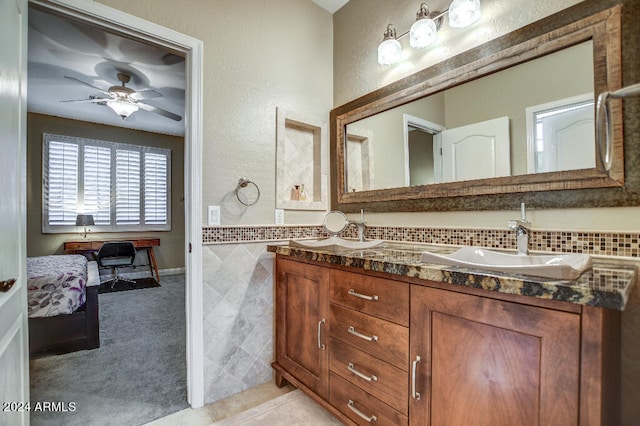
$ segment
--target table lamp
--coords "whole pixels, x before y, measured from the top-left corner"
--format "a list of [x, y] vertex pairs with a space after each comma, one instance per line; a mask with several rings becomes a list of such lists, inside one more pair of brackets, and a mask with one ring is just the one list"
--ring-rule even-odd
[[86, 238], [88, 232], [90, 232], [91, 231], [87, 229], [87, 226], [90, 226], [95, 225], [93, 215], [89, 214], [78, 214], [76, 218], [76, 226], [82, 226], [84, 227], [83, 238]]

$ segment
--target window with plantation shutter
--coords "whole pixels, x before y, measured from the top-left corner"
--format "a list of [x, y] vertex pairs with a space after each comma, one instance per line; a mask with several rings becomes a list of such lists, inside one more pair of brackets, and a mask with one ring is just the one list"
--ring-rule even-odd
[[140, 223], [140, 177], [141, 169], [140, 152], [130, 151], [131, 150], [116, 149], [116, 205], [115, 212], [117, 225], [136, 225]]
[[84, 150], [84, 211], [93, 213], [95, 225], [110, 225], [111, 221], [111, 151], [108, 147], [92, 146], [85, 145]]
[[157, 148], [49, 134], [45, 134], [43, 154], [43, 233], [76, 232], [75, 219], [78, 213], [93, 214], [95, 225], [91, 227], [93, 232], [162, 230], [171, 230], [170, 197], [170, 150]]
[[52, 141], [49, 145], [49, 149], [43, 163], [48, 168], [49, 172], [45, 177], [45, 190], [44, 195], [48, 201], [48, 221], [52, 226], [74, 225], [77, 212], [78, 200], [78, 176], [79, 156], [77, 144]]
[[144, 205], [144, 215], [145, 223], [152, 224], [161, 224], [166, 223], [167, 219], [168, 188], [167, 183], [168, 170], [167, 169], [168, 163], [166, 155], [159, 153], [147, 152], [144, 157], [144, 192], [145, 196]]

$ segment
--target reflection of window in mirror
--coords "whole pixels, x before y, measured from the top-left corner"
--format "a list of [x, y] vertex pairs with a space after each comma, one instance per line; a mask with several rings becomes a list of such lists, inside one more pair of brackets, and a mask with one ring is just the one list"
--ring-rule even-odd
[[353, 192], [373, 189], [372, 182], [374, 178], [373, 161], [372, 136], [370, 131], [356, 128], [352, 126], [349, 129], [347, 136], [346, 150], [347, 154], [346, 158], [347, 188], [347, 192]]
[[418, 117], [403, 113], [404, 142], [405, 162], [405, 185], [410, 186], [425, 185], [442, 181], [442, 170], [441, 149], [438, 138], [433, 136], [445, 130], [444, 126], [429, 121]]
[[527, 165], [529, 173], [551, 172], [556, 171], [586, 169], [595, 168], [594, 107], [593, 93], [567, 98], [526, 108], [527, 122], [527, 138], [528, 144]]

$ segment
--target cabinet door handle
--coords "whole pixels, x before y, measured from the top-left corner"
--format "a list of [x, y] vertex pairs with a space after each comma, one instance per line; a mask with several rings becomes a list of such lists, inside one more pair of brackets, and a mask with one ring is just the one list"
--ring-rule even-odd
[[354, 406], [354, 402], [350, 399], [347, 406], [351, 410], [357, 415], [369, 423], [377, 421], [377, 417], [374, 415], [368, 416]]
[[348, 370], [359, 377], [369, 382], [373, 381], [377, 381], [378, 379], [376, 375], [367, 376], [361, 372], [356, 369], [353, 363], [348, 363]]
[[326, 320], [324, 318], [318, 322], [317, 335], [318, 344], [318, 348], [324, 350], [326, 345], [322, 344], [322, 327], [326, 322]]
[[416, 358], [412, 363], [411, 385], [413, 399], [418, 400], [420, 400], [421, 396], [419, 392], [416, 391], [416, 379], [417, 365], [420, 361], [421, 360], [420, 356], [416, 356]]
[[378, 341], [378, 337], [374, 335], [370, 336], [365, 335], [358, 332], [357, 332], [353, 326], [349, 326], [347, 331], [351, 334], [364, 340], [372, 342], [374, 341]]
[[358, 293], [353, 289], [349, 289], [348, 294], [348, 295], [370, 301], [378, 301], [378, 297], [377, 295], [373, 295], [371, 296]]

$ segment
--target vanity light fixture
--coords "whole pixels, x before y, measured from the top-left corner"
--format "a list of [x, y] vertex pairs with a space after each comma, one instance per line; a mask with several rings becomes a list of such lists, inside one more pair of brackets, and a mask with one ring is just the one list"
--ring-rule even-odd
[[392, 65], [400, 60], [402, 48], [398, 40], [408, 35], [410, 36], [410, 46], [414, 48], [424, 48], [429, 46], [436, 42], [437, 38], [437, 32], [441, 27], [444, 15], [448, 13], [450, 27], [455, 28], [465, 28], [473, 24], [478, 21], [481, 15], [480, 8], [480, 0], [454, 0], [446, 10], [442, 12], [430, 12], [428, 6], [422, 2], [416, 16], [416, 21], [411, 27], [409, 31], [397, 36], [395, 27], [391, 24], [388, 25], [384, 35], [383, 40], [378, 47], [378, 63], [382, 65]]

